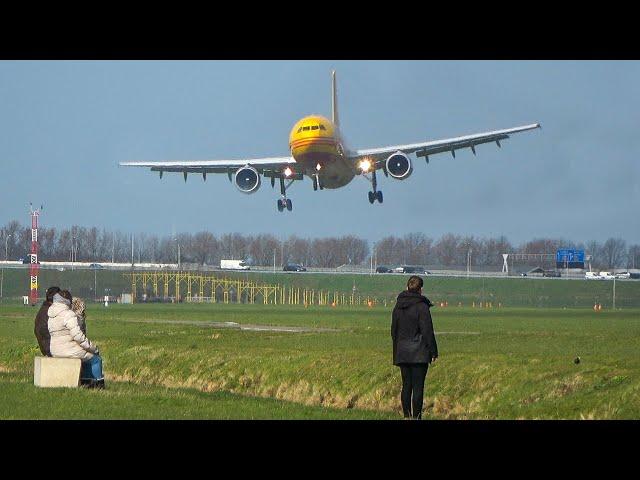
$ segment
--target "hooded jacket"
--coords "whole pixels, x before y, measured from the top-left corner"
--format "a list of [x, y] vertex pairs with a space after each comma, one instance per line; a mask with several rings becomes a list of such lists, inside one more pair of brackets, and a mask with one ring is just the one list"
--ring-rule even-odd
[[438, 351], [429, 308], [433, 305], [425, 296], [407, 290], [399, 294], [392, 314], [391, 335], [393, 343], [393, 361], [394, 365], [406, 363], [421, 363], [426, 364], [430, 363], [432, 358], [438, 358]]
[[52, 302], [45, 300], [36, 315], [34, 326], [34, 333], [38, 342], [41, 353], [46, 356], [51, 356], [50, 349], [50, 334], [48, 328], [48, 310], [52, 304]]
[[85, 360], [91, 359], [97, 352], [96, 346], [90, 342], [83, 332], [79, 324], [76, 314], [71, 310], [69, 306], [63, 303], [54, 302], [48, 310], [48, 328], [51, 336], [50, 345], [50, 352], [53, 357], [78, 358]]

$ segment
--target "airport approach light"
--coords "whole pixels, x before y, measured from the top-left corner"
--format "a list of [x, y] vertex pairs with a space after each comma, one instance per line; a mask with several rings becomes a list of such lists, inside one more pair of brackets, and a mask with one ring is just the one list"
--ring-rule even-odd
[[284, 171], [284, 175], [287, 177], [289, 177], [293, 174], [293, 170], [289, 167], [287, 167]]
[[372, 165], [370, 160], [368, 159], [362, 159], [364, 160], [360, 161], [359, 166], [363, 173], [365, 173], [369, 171]]

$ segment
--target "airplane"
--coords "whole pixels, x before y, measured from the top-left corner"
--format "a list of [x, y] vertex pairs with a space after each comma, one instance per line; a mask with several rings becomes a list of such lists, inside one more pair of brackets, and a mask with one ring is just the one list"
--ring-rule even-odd
[[147, 162], [121, 162], [120, 166], [145, 167], [158, 172], [161, 179], [164, 172], [182, 172], [186, 183], [188, 173], [201, 174], [205, 182], [208, 173], [225, 173], [240, 191], [247, 194], [255, 193], [261, 187], [261, 176], [270, 179], [272, 189], [278, 179], [281, 197], [277, 202], [278, 211], [292, 210], [292, 201], [287, 195], [288, 188], [297, 180], [303, 180], [305, 175], [313, 181], [313, 191], [345, 187], [358, 175], [364, 176], [371, 184], [372, 190], [368, 192], [369, 203], [383, 203], [383, 193], [378, 188], [377, 171], [381, 170], [383, 174], [397, 180], [405, 180], [412, 174], [413, 164], [409, 155], [414, 154], [418, 157], [424, 157], [428, 165], [430, 155], [448, 152], [455, 158], [456, 150], [468, 148], [476, 155], [476, 145], [495, 142], [501, 148], [501, 141], [509, 138], [512, 134], [542, 127], [539, 123], [446, 139], [383, 147], [354, 150], [348, 149], [340, 130], [335, 69], [332, 73], [332, 111], [331, 120], [321, 115], [308, 115], [294, 124], [289, 136], [290, 155], [280, 157], [222, 160]]

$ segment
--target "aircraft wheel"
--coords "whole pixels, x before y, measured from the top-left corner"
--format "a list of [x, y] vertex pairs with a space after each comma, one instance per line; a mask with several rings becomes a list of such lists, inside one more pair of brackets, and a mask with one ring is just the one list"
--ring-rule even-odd
[[382, 204], [383, 202], [383, 196], [382, 191], [377, 191], [376, 196], [379, 203]]
[[281, 212], [283, 211], [284, 207], [281, 200], [279, 199], [278, 198], [277, 205], [278, 211]]
[[373, 204], [375, 200], [374, 197], [374, 193], [370, 191], [368, 193], [368, 199], [370, 204]]
[[313, 187], [314, 191], [317, 191], [318, 189], [318, 181], [316, 177], [314, 177], [313, 180]]
[[292, 201], [290, 199], [286, 199], [286, 207], [288, 211], [292, 211]]

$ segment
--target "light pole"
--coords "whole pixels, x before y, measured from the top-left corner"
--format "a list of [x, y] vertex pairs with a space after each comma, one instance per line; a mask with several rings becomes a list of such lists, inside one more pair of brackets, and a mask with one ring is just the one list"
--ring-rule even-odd
[[374, 267], [377, 272], [377, 245], [374, 241]]
[[470, 259], [471, 257], [472, 249], [468, 249], [467, 260], [467, 278], [469, 278], [470, 272]]
[[[4, 265], [3, 263], [2, 271], [0, 279], [0, 301], [3, 297], [3, 285], [4, 269]], [[8, 257], [7, 253], [8, 249], [8, 239], [12, 236], [8, 234], [5, 238], [5, 262], [7, 261], [7, 257]]]
[[72, 237], [71, 254], [72, 270], [73, 272], [75, 265], [75, 238], [77, 237], [73, 236]]
[[[374, 272], [374, 267], [377, 271], [377, 253], [376, 242], [373, 242], [373, 246], [372, 251], [370, 257], [370, 274], [372, 275]], [[375, 261], [374, 259], [375, 256]]]

